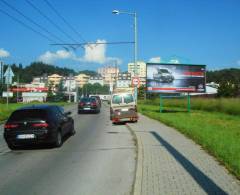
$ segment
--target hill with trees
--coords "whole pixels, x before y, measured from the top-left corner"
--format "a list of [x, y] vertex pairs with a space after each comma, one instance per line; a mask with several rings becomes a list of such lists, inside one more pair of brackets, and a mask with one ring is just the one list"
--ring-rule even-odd
[[[15, 76], [13, 79], [13, 81], [17, 81], [17, 80], [19, 76], [19, 82], [24, 83], [30, 83], [33, 79], [33, 77], [45, 75], [44, 74], [50, 75], [53, 74], [58, 74], [62, 76], [67, 76], [70, 74], [76, 75], [82, 73], [86, 74], [90, 76], [94, 76], [98, 74], [95, 71], [85, 70], [77, 72], [72, 69], [71, 69], [64, 67], [64, 68], [48, 64], [41, 62], [34, 62], [29, 65], [30, 66], [23, 67], [22, 63], [18, 65], [14, 64], [10, 65], [15, 75]], [[4, 65], [4, 73], [7, 68], [7, 65]]]

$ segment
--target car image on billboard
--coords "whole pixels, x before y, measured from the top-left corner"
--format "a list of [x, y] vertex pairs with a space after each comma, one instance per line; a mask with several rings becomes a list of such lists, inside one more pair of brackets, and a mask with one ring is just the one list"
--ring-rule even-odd
[[147, 63], [147, 92], [154, 93], [180, 93], [184, 92], [191, 93], [204, 93], [205, 91], [205, 77], [206, 65], [200, 65], [178, 64], [156, 63]]

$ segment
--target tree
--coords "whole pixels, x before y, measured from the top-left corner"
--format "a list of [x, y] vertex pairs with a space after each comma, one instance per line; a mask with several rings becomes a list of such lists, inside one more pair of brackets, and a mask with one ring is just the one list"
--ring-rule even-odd
[[144, 99], [146, 91], [145, 92], [146, 88], [145, 90], [146, 87], [143, 85], [141, 85], [138, 89], [138, 98], [140, 99]]

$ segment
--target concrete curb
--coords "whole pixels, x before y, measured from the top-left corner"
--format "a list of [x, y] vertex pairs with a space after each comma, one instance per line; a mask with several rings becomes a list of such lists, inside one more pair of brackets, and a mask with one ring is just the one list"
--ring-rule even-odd
[[143, 170], [143, 148], [142, 141], [141, 139], [131, 127], [127, 122], [126, 124], [127, 128], [128, 128], [136, 141], [137, 145], [136, 149], [137, 151], [137, 156], [136, 167], [135, 172], [134, 185], [132, 192], [133, 195], [141, 195], [142, 193], [142, 188]]

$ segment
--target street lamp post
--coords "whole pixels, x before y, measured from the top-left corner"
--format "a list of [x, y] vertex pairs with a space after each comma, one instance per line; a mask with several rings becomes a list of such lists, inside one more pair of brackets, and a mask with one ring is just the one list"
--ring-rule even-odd
[[[136, 78], [137, 74], [137, 13], [135, 12], [128, 12], [116, 10], [113, 10], [112, 13], [115, 14], [126, 14], [130, 15], [134, 17], [134, 69], [133, 73], [134, 71], [134, 75]], [[134, 89], [135, 99], [137, 103], [137, 87], [135, 84]]]

